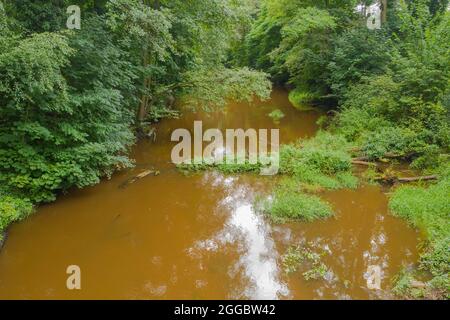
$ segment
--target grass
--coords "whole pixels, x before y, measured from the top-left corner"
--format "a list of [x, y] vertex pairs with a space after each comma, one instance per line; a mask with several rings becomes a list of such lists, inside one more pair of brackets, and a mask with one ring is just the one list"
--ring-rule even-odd
[[308, 188], [312, 190], [322, 188], [329, 189], [352, 188], [356, 188], [358, 184], [358, 180], [352, 173], [351, 157], [347, 150], [351, 148], [349, 144], [342, 136], [334, 135], [321, 130], [314, 138], [306, 140], [301, 140], [295, 144], [282, 146], [280, 150], [280, 172], [294, 177]]
[[185, 173], [192, 173], [210, 170], [216, 170], [223, 173], [229, 174], [233, 174], [251, 172], [255, 173], [260, 171], [264, 166], [260, 160], [256, 163], [250, 163], [249, 159], [246, 158], [240, 159], [242, 161], [235, 161], [232, 163], [227, 163], [226, 157], [220, 162], [214, 162], [213, 159], [205, 159], [195, 160], [190, 163], [186, 163], [178, 164], [177, 167], [180, 170]]
[[276, 187], [272, 199], [264, 202], [263, 210], [274, 222], [299, 221], [305, 221], [309, 222], [314, 220], [327, 218], [333, 215], [333, 210], [329, 204], [317, 196], [302, 192], [294, 180], [286, 180]]
[[[429, 294], [439, 292], [441, 296], [450, 297], [450, 250], [448, 245], [450, 241], [450, 178], [447, 165], [447, 173], [441, 172], [442, 177], [441, 181], [428, 187], [418, 186], [402, 186], [396, 189], [390, 199], [389, 206], [394, 215], [405, 219], [414, 226], [418, 228], [424, 233], [427, 240], [427, 245], [421, 254], [420, 263], [420, 269], [428, 271], [433, 278], [426, 283], [425, 294]], [[404, 276], [401, 281], [397, 281], [397, 292], [400, 292], [399, 288], [404, 288], [408, 278]], [[413, 274], [408, 276], [412, 278]]]
[[318, 98], [317, 96], [309, 92], [300, 90], [301, 89], [295, 89], [291, 91], [290, 91], [288, 96], [289, 100], [293, 106], [297, 109], [301, 111], [306, 111], [314, 109], [309, 105], [309, 104], [314, 101]]

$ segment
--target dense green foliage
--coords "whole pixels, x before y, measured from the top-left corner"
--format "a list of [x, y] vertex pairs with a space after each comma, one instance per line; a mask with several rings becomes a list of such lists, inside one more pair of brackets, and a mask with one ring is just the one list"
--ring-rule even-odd
[[322, 188], [332, 189], [347, 188], [353, 188], [357, 186], [357, 179], [352, 175], [351, 168], [351, 158], [348, 152], [350, 145], [343, 137], [332, 135], [326, 132], [319, 132], [314, 138], [306, 140], [301, 140], [295, 144], [282, 146], [280, 153], [280, 172], [291, 176], [304, 188], [311, 190], [316, 190]]
[[[271, 86], [265, 74], [245, 68], [230, 67], [226, 59], [250, 21], [251, 5], [232, 1], [203, 0], [197, 1], [168, 0], [142, 1], [126, 0], [86, 1], [49, 0], [37, 2], [29, 0], [12, 1], [2, 0], [0, 6], [0, 180], [3, 195], [0, 204], [6, 208], [23, 207], [12, 205], [14, 196], [33, 203], [52, 201], [58, 193], [73, 187], [82, 187], [98, 183], [102, 177], [111, 175], [115, 170], [133, 165], [127, 153], [143, 126], [166, 115], [174, 114], [174, 99], [180, 98], [193, 107], [209, 109], [224, 106], [226, 99], [249, 100], [255, 94], [263, 99], [268, 97]], [[81, 5], [81, 29], [66, 30], [67, 7], [74, 4]], [[18, 219], [23, 209], [0, 211], [0, 231], [10, 222]]]
[[0, 193], [0, 248], [3, 240], [3, 231], [8, 225], [12, 223], [20, 220], [28, 216], [32, 211], [32, 205], [30, 201], [26, 199], [22, 199], [14, 197]]
[[[267, 78], [291, 89], [289, 99], [297, 109], [305, 110], [319, 105], [330, 109], [325, 128], [313, 138], [282, 147], [280, 153], [280, 172], [287, 179], [278, 185], [264, 209], [275, 220], [311, 220], [330, 216], [332, 212], [330, 205], [308, 192], [324, 189], [355, 188], [358, 183], [352, 172], [352, 156], [375, 162], [394, 159], [408, 163], [412, 168], [437, 174], [438, 183], [428, 186], [408, 186], [396, 188], [390, 200], [390, 208], [394, 214], [407, 220], [426, 234], [428, 245], [421, 256], [420, 267], [433, 275], [426, 287], [436, 297], [449, 296], [449, 191], [448, 156], [450, 149], [450, 16], [447, 0], [389, 0], [386, 19], [379, 30], [368, 30], [366, 11], [376, 0], [139, 0], [70, 1], [66, 0], [0, 0], [0, 233], [12, 222], [20, 220], [31, 212], [32, 204], [54, 200], [57, 194], [71, 188], [91, 185], [118, 169], [134, 165], [127, 152], [147, 124], [177, 113], [174, 103], [175, 99], [189, 107], [210, 110], [223, 106], [228, 99], [249, 101], [256, 95], [263, 99], [269, 96], [271, 85]], [[259, 172], [263, 164], [250, 164], [246, 158], [242, 164], [213, 164], [204, 162], [179, 166], [187, 171], [214, 169], [227, 173]], [[82, 9], [82, 30], [66, 30], [66, 6], [78, 3]], [[413, 279], [413, 274], [405, 273], [397, 283], [397, 293], [403, 293]], [[310, 278], [322, 276], [326, 269], [316, 262], [318, 269], [304, 276]], [[278, 122], [284, 116], [275, 110], [268, 115]]]

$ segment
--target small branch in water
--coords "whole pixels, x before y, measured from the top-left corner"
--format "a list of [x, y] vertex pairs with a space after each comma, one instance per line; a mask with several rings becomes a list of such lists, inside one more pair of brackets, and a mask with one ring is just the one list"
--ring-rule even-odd
[[354, 158], [356, 159], [352, 159], [351, 162], [352, 164], [359, 165], [373, 166], [377, 166], [377, 164], [375, 163], [361, 160], [358, 158]]
[[124, 188], [133, 183], [151, 174], [152, 174], [155, 176], [159, 175], [160, 172], [159, 171], [151, 170], [146, 170], [129, 179], [119, 185], [119, 188]]

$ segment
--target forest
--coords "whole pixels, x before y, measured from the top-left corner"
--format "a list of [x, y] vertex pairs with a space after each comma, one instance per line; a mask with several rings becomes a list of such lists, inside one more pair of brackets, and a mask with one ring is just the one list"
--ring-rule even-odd
[[[92, 186], [120, 171], [135, 166], [129, 150], [146, 135], [153, 124], [175, 117], [183, 117], [182, 104], [193, 110], [213, 112], [224, 107], [228, 101], [248, 101], [269, 99], [273, 86], [289, 89], [289, 101], [297, 111], [320, 110], [322, 115], [317, 122], [320, 130], [314, 137], [292, 144], [283, 145], [280, 151], [280, 175], [288, 177], [275, 187], [273, 203], [263, 204], [275, 222], [296, 219], [310, 221], [331, 216], [332, 208], [315, 194], [319, 191], [358, 187], [359, 182], [389, 186], [389, 209], [393, 216], [403, 219], [425, 236], [417, 267], [403, 270], [397, 275], [392, 291], [400, 298], [448, 299], [450, 292], [450, 15], [448, 0], [382, 0], [381, 28], [367, 28], [368, 11], [379, 2], [374, 0], [73, 0], [0, 0], [0, 242], [10, 224], [26, 219], [39, 207], [74, 189]], [[66, 7], [77, 4], [82, 12], [81, 29], [68, 30]], [[246, 164], [240, 166], [219, 166], [214, 169], [231, 174], [256, 171], [260, 167]], [[183, 171], [209, 170], [208, 165], [179, 168]], [[415, 173], [407, 179], [396, 169], [401, 166]], [[292, 250], [289, 260], [294, 261], [303, 253]], [[360, 174], [354, 174], [355, 167], [364, 171]]]

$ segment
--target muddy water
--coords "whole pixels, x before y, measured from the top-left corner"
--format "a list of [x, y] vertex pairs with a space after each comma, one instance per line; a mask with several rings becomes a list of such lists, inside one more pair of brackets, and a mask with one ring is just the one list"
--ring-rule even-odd
[[[132, 152], [137, 164], [135, 169], [120, 173], [94, 187], [72, 191], [54, 203], [40, 207], [37, 213], [25, 221], [10, 227], [8, 238], [0, 254], [0, 298], [47, 298], [70, 299], [76, 298], [199, 299], [247, 298], [344, 299], [386, 298], [391, 278], [403, 266], [417, 261], [417, 234], [403, 222], [388, 215], [386, 197], [378, 187], [370, 186], [322, 194], [334, 207], [337, 216], [324, 221], [273, 225], [256, 213], [252, 205], [256, 194], [267, 194], [275, 179], [251, 175], [227, 176], [214, 172], [185, 176], [176, 171], [170, 163], [170, 152], [173, 145], [169, 140], [170, 134], [174, 128], [192, 128], [194, 120], [203, 119], [204, 127], [235, 128], [280, 128], [280, 141], [286, 142], [315, 134], [318, 114], [297, 112], [290, 106], [285, 91], [275, 91], [271, 100], [265, 103], [245, 104], [230, 104], [226, 113], [202, 114], [190, 114], [182, 119], [167, 120], [157, 125], [157, 142], [147, 141], [139, 143]], [[301, 273], [286, 275], [281, 267], [281, 256], [290, 245], [304, 243], [312, 248], [328, 253], [322, 258], [330, 270], [325, 280], [304, 280]], [[365, 275], [369, 265], [379, 265], [382, 272], [382, 291], [367, 290]], [[66, 287], [66, 267], [73, 264], [81, 267], [81, 290], [70, 291]], [[157, 168], [162, 172], [159, 176], [146, 177], [124, 188], [118, 187], [127, 179], [147, 168]], [[276, 125], [267, 115], [276, 106], [287, 115]]]

